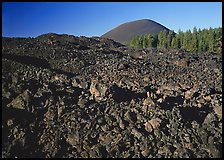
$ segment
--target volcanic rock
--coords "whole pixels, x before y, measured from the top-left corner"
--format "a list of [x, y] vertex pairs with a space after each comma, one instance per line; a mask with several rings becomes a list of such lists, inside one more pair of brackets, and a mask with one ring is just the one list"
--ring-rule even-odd
[[[113, 40], [97, 37], [78, 37], [70, 35], [50, 33], [33, 38], [2, 38], [2, 158], [78, 158], [82, 157], [89, 158], [135, 158], [163, 158], [186, 157], [195, 158], [199, 157], [208, 158], [222, 158], [222, 55], [207, 52], [203, 53], [191, 53], [184, 50], [140, 49], [129, 48]], [[147, 20], [138, 23], [146, 25], [152, 22]]]

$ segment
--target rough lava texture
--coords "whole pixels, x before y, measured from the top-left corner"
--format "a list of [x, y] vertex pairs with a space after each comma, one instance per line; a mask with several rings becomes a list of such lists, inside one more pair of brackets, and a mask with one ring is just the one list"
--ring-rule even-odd
[[130, 22], [125, 23], [118, 26], [101, 36], [103, 38], [108, 38], [121, 43], [124, 43], [131, 40], [134, 36], [149, 34], [158, 35], [159, 32], [165, 30], [165, 31], [169, 31], [169, 29], [162, 25], [152, 20], [146, 19], [141, 19], [143, 20], [138, 20]]
[[159, 158], [182, 158], [186, 157], [195, 158], [222, 158], [222, 56], [214, 53], [188, 53], [183, 50], [166, 50], [146, 49], [142, 50], [126, 47], [112, 40], [96, 37], [89, 38], [66, 35], [59, 35], [51, 33], [34, 38], [2, 38], [2, 158], [29, 157], [49, 158], [55, 157], [66, 158], [77, 157], [90, 158], [113, 157], [132, 158], [136, 157]]

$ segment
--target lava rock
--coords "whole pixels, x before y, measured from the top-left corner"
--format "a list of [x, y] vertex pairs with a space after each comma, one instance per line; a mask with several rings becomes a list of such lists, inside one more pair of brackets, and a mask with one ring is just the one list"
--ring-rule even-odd
[[38, 158], [93, 158], [140, 158], [144, 157], [151, 158], [200, 158], [222, 158], [222, 153], [222, 55], [210, 53], [191, 53], [181, 49], [141, 49], [128, 47], [109, 39], [97, 37], [78, 37], [70, 35], [49, 33], [33, 38], [2, 38], [2, 158], [23, 158], [27, 157]]

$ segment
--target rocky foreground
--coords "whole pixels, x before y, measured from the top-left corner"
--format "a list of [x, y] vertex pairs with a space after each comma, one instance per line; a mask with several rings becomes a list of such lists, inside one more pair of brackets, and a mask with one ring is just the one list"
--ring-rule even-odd
[[2, 38], [2, 157], [93, 157], [146, 157], [150, 158], [163, 157], [202, 157], [213, 158], [222, 157], [222, 55], [213, 53], [188, 53], [183, 50], [174, 50], [138, 49], [128, 48], [111, 40], [95, 37], [90, 38], [84, 37], [77, 37], [66, 35], [46, 34], [35, 38]]

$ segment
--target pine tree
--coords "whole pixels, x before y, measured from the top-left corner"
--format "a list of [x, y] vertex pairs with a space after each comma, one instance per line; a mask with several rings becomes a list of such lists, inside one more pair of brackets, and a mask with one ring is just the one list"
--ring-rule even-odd
[[178, 36], [177, 40], [178, 38], [178, 48], [182, 48], [183, 46], [184, 35], [183, 30], [182, 32], [179, 28], [178, 33], [177, 38]]
[[130, 46], [133, 47], [137, 47], [138, 45], [138, 36], [134, 36], [136, 37], [133, 37], [130, 43]]
[[158, 36], [153, 35], [153, 47], [156, 48], [157, 48], [158, 42]]
[[147, 48], [148, 44], [147, 38], [146, 35], [142, 35], [142, 42], [143, 40], [142, 44], [142, 48]]
[[153, 35], [149, 34], [148, 34], [147, 38], [148, 44], [149, 45], [146, 47], [151, 48], [153, 47]]
[[163, 41], [162, 46], [162, 48], [168, 48], [168, 40], [167, 36], [168, 38], [168, 34], [164, 29], [162, 32], [162, 38], [163, 36], [162, 43]]
[[173, 37], [171, 44], [171, 48], [176, 49], [178, 49], [178, 39], [175, 35], [175, 37]]
[[138, 36], [138, 46], [136, 47], [141, 48], [143, 47], [143, 37], [142, 36]]
[[190, 29], [185, 32], [183, 32], [179, 29], [177, 34], [176, 35], [173, 31], [165, 32], [167, 31], [162, 31], [157, 35], [152, 35], [152, 34], [137, 36], [133, 37], [130, 42], [129, 45], [133, 47], [144, 48], [150, 48], [155, 47], [159, 49], [166, 48], [172, 48], [176, 49], [179, 48], [183, 48], [188, 51], [193, 52], [205, 52], [207, 51], [221, 53], [222, 51], [222, 27], [213, 29], [212, 28], [208, 29], [203, 29], [202, 31], [199, 27], [198, 31], [194, 26], [192, 34]]
[[191, 31], [189, 30], [187, 30], [184, 35], [183, 46], [184, 49], [188, 51], [190, 51], [190, 47], [191, 37]]
[[162, 43], [163, 39], [163, 33], [161, 32], [159, 32], [158, 37], [158, 43], [157, 48], [159, 49], [163, 48], [162, 47], [163, 41]]
[[202, 32], [202, 39], [204, 43], [203, 44], [203, 49], [204, 53], [206, 51], [208, 51], [209, 46], [208, 45], [209, 41], [208, 34], [209, 33], [207, 29], [203, 29]]
[[217, 53], [221, 53], [222, 51], [222, 28], [221, 27], [217, 28], [215, 31], [214, 29], [215, 33], [215, 42], [214, 51]]
[[167, 37], [167, 48], [171, 48], [171, 46], [172, 40], [174, 36], [174, 32], [173, 31], [169, 31]]
[[214, 51], [215, 43], [215, 34], [213, 29], [211, 28], [210, 27], [208, 36], [209, 42], [208, 40], [209, 51], [212, 52]]
[[198, 50], [198, 41], [197, 28], [195, 27], [193, 28], [192, 39], [190, 43], [190, 51], [195, 52], [199, 51]]

